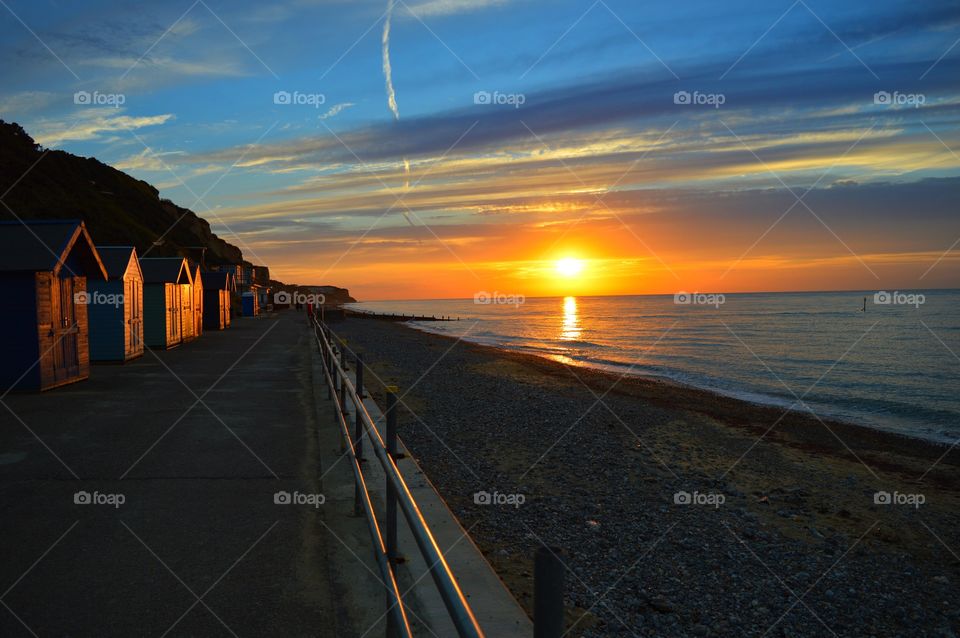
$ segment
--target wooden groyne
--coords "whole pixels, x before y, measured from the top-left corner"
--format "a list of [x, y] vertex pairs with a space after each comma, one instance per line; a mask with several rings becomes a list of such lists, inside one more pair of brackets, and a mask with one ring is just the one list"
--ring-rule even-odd
[[420, 315], [410, 314], [412, 315], [389, 313], [380, 313], [351, 310], [345, 310], [346, 317], [351, 317], [373, 319], [388, 321], [402, 322], [411, 321], [460, 321], [459, 317], [427, 315]]

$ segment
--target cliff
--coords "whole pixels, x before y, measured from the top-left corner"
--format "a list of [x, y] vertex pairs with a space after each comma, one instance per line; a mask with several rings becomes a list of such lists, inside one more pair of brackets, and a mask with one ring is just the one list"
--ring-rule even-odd
[[41, 148], [20, 125], [0, 121], [0, 193], [6, 193], [2, 201], [8, 206], [0, 206], [0, 219], [83, 219], [97, 244], [134, 245], [141, 255], [150, 249], [150, 256], [183, 256], [199, 260], [202, 246], [207, 249], [204, 258], [207, 265], [244, 262], [241, 250], [211, 232], [209, 223], [191, 211], [159, 197], [159, 191], [147, 182], [136, 179], [93, 158], [79, 157], [63, 151]]

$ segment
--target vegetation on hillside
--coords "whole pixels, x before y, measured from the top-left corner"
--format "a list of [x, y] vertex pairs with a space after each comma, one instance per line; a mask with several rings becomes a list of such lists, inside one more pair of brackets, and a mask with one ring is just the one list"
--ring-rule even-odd
[[63, 151], [46, 149], [37, 144], [20, 125], [0, 120], [0, 194], [5, 193], [0, 211], [0, 219], [83, 219], [95, 242], [102, 245], [134, 245], [141, 255], [149, 250], [150, 256], [183, 256], [199, 260], [202, 246], [207, 249], [204, 258], [207, 265], [244, 262], [241, 250], [211, 232], [209, 223], [191, 211], [159, 197], [159, 191], [151, 185], [92, 158], [79, 157]]

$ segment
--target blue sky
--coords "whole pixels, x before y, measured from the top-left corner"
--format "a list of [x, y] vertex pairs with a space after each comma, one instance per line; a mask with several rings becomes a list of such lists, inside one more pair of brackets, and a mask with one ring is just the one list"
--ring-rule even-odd
[[[770, 288], [767, 271], [775, 264], [784, 288], [856, 287], [950, 285], [960, 273], [951, 244], [960, 234], [955, 206], [960, 182], [960, 8], [949, 2], [691, 2], [665, 3], [505, 0], [428, 0], [360, 2], [21, 2], [6, 0], [0, 15], [4, 67], [0, 117], [19, 122], [42, 144], [97, 158], [154, 184], [167, 197], [204, 215], [220, 235], [286, 278], [335, 280], [375, 296], [431, 296], [421, 276], [440, 267], [468, 280], [461, 288], [445, 282], [435, 296], [464, 294], [489, 281], [536, 289], [537, 269], [566, 249], [603, 262], [610, 277], [600, 289], [613, 292], [661, 292], [694, 282], [726, 289]], [[398, 112], [388, 106], [382, 36], [389, 15], [389, 64]], [[301, 104], [274, 103], [279, 91]], [[629, 284], [642, 272], [645, 285]]]

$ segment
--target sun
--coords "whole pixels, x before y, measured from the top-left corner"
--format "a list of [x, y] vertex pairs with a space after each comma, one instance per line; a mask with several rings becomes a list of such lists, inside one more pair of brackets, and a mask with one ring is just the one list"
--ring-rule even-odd
[[566, 257], [556, 261], [556, 271], [561, 275], [567, 277], [572, 277], [577, 275], [584, 269], [584, 262], [579, 259], [570, 257]]

